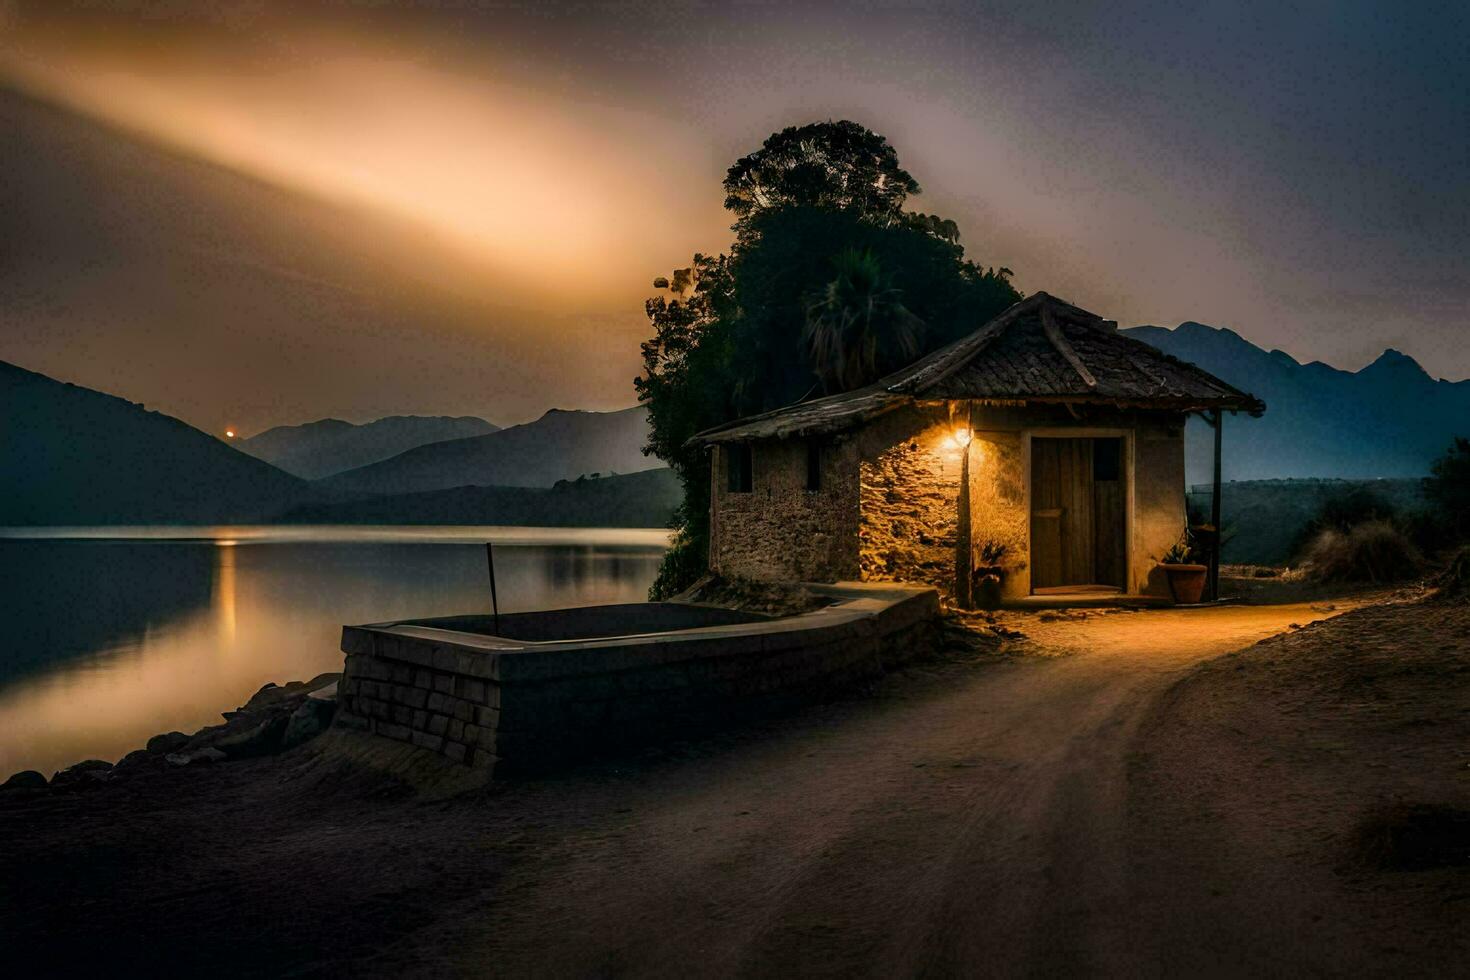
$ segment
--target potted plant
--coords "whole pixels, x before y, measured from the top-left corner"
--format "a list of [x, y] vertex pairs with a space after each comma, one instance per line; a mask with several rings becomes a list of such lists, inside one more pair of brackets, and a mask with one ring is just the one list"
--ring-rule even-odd
[[979, 560], [972, 577], [975, 602], [979, 608], [990, 610], [999, 608], [1002, 596], [1002, 585], [1005, 575], [1001, 562], [1007, 550], [1007, 545], [993, 541], [987, 541], [981, 546]]
[[1180, 539], [1161, 557], [1159, 566], [1166, 575], [1175, 604], [1187, 605], [1200, 603], [1206, 583], [1208, 567], [1195, 561], [1196, 553], [1190, 531], [1186, 528]]

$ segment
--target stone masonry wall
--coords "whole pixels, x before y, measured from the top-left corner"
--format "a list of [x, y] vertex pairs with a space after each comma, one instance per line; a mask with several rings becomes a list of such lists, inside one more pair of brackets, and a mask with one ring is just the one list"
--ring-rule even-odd
[[452, 661], [441, 661], [441, 669], [363, 653], [347, 653], [339, 691], [339, 704], [345, 714], [341, 721], [397, 741], [406, 742], [478, 768], [488, 768], [496, 762], [496, 733], [499, 726], [499, 688], [491, 681], [461, 673]]
[[760, 441], [752, 446], [753, 479], [751, 492], [729, 492], [725, 472], [726, 450], [717, 450], [712, 472], [715, 509], [711, 566], [722, 574], [733, 577], [769, 581], [833, 581], [858, 579], [858, 483], [856, 453], [851, 442], [826, 443], [822, 448], [820, 490], [807, 491], [807, 441], [799, 439]]
[[346, 627], [343, 632], [344, 670], [340, 683], [337, 723], [425, 749], [480, 769], [534, 771], [671, 733], [682, 736], [728, 720], [824, 697], [845, 686], [866, 681], [934, 646], [938, 597], [926, 590], [896, 594], [850, 595], [841, 603], [802, 617], [706, 630], [525, 645], [501, 651], [473, 647], [474, 635], [442, 630], [431, 638], [382, 627]]
[[879, 419], [862, 435], [861, 490], [861, 564], [863, 580], [920, 582], [935, 586], [943, 595], [953, 596], [959, 489], [963, 450], [953, 440], [954, 427], [945, 412], [913, 410], [894, 413]]

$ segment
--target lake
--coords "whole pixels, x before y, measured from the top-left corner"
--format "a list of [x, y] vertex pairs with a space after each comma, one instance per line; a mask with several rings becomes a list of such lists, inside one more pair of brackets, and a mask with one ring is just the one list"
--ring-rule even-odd
[[650, 528], [352, 527], [256, 527], [0, 528], [0, 780], [23, 768], [51, 772], [89, 757], [115, 761], [160, 731], [195, 731], [246, 700], [266, 682], [282, 683], [342, 669], [341, 625], [490, 610], [485, 541], [494, 541], [497, 587], [502, 612], [644, 600], [667, 542], [669, 532]]

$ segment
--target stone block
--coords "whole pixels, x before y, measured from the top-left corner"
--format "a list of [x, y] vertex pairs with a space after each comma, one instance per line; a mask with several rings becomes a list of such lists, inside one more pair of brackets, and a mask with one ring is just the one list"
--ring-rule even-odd
[[414, 672], [414, 686], [431, 690], [433, 681], [433, 675], [428, 669], [419, 669]]
[[485, 681], [476, 678], [462, 676], [455, 678], [455, 688], [453, 693], [460, 697], [471, 701], [484, 703], [487, 691], [487, 685]]
[[435, 692], [427, 694], [425, 706], [429, 711], [441, 712], [448, 712], [448, 699], [446, 695], [436, 690]]
[[420, 709], [413, 712], [412, 717], [411, 726], [416, 730], [426, 730], [429, 713], [425, 710]]
[[429, 718], [427, 728], [428, 732], [435, 735], [443, 735], [447, 732], [450, 720], [446, 715], [434, 714]]
[[408, 726], [381, 721], [374, 723], [374, 731], [378, 734], [388, 738], [406, 742], [410, 741], [412, 733]]
[[433, 689], [437, 692], [444, 694], [452, 694], [454, 690], [454, 684], [455, 678], [450, 674], [440, 674], [435, 676], [433, 685]]
[[411, 740], [414, 745], [436, 752], [442, 748], [444, 739], [441, 736], [433, 735], [427, 732], [415, 730], [411, 734]]
[[391, 720], [397, 724], [412, 726], [414, 719], [414, 710], [404, 705], [393, 705], [391, 712]]
[[466, 762], [469, 751], [468, 747], [461, 743], [456, 741], [446, 741], [443, 745], [443, 754], [452, 760], [458, 762]]
[[458, 718], [454, 718], [449, 722], [446, 733], [448, 738], [455, 741], [462, 741], [464, 737], [464, 731], [466, 726], [464, 721]]

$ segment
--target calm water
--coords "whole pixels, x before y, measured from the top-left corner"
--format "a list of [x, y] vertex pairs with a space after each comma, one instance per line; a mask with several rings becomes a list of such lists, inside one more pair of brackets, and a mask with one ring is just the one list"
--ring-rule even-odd
[[495, 541], [497, 582], [502, 612], [644, 599], [668, 536], [660, 530], [452, 527], [0, 528], [0, 780], [21, 768], [50, 772], [88, 757], [114, 761], [160, 731], [198, 729], [247, 699], [259, 686], [341, 669], [340, 627], [348, 624], [489, 610], [484, 541]]

